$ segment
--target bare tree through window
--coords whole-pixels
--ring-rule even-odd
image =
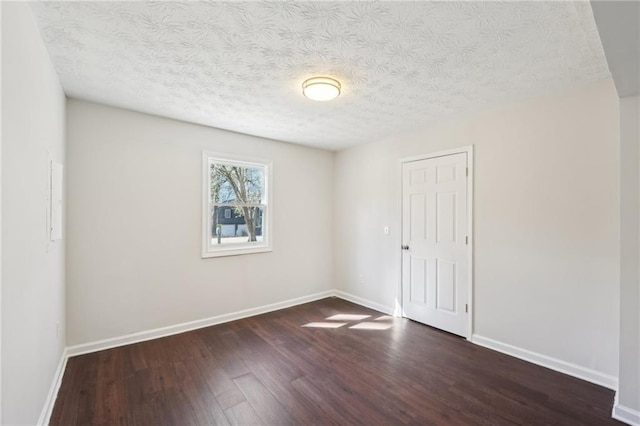
[[[246,242],[256,242],[261,234],[264,190],[264,169],[260,167],[245,167],[212,162],[210,168],[211,201],[213,205],[212,235],[220,244],[223,234],[222,226],[223,218],[228,220],[227,214],[220,218],[221,207],[228,206],[233,209],[233,218],[240,219],[241,225],[240,235],[233,235],[237,238],[246,232]]]
[[[204,151],[203,156],[203,188],[204,206],[203,227],[203,257],[211,257],[271,251],[270,232],[271,215],[269,207],[271,162],[262,160],[229,158]]]

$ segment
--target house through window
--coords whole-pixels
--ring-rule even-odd
[[[203,257],[211,257],[261,252],[270,250],[269,233],[269,183],[271,164],[265,161],[247,160],[204,152],[203,157],[204,208],[203,233]]]

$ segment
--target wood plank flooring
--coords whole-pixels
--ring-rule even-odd
[[[68,363],[51,419],[51,425],[249,425],[352,424],[381,425],[407,424],[422,425],[596,425],[621,424],[610,418],[614,395],[613,391],[477,346],[457,337],[405,319],[391,318],[380,313],[336,298],[323,300],[267,314],[164,338],[71,358]],[[326,319],[337,315],[358,315],[362,317],[341,317]]]

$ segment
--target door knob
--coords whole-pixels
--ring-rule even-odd
[[[407,245],[403,245],[401,246],[402,250],[409,250],[409,246]]]

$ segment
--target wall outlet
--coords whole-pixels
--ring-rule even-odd
[[[365,275],[361,274],[359,276],[359,282],[360,284],[364,284],[365,281],[364,276]]]
[[[385,226],[383,229],[383,231],[384,235],[388,235],[390,234],[390,230],[389,226]]]

